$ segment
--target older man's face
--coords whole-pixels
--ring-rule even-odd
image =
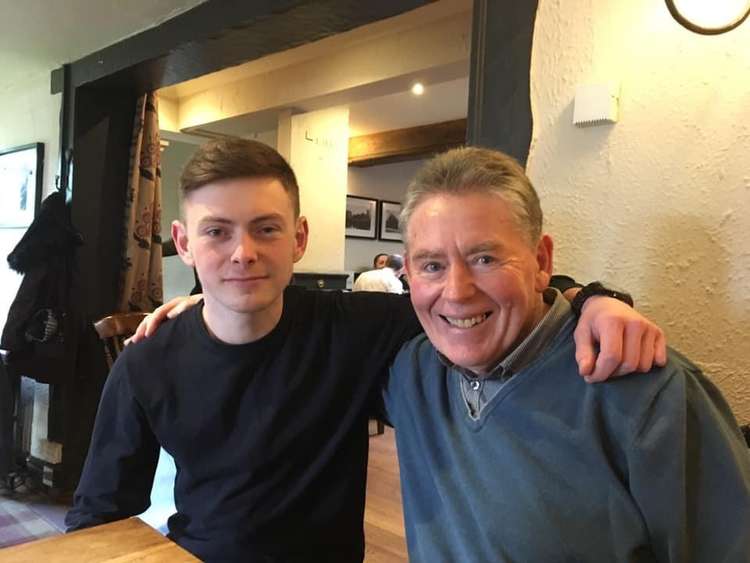
[[[438,350],[454,363],[480,374],[487,373],[530,332],[543,316],[545,309],[541,294],[548,285],[552,266],[552,240],[546,235],[534,246],[530,245],[528,238],[519,228],[507,204],[496,195],[470,194],[461,196],[437,195],[423,201],[412,214],[408,230],[407,270],[409,275],[412,302],[425,332]]]

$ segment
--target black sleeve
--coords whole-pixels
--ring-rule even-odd
[[[401,295],[377,292],[355,292],[342,294],[340,317],[343,321],[341,336],[341,340],[349,350],[359,350],[358,362],[365,367],[359,370],[361,379],[364,370],[376,379],[369,402],[369,411],[371,416],[380,418],[382,411],[380,390],[388,375],[390,365],[403,345],[422,331],[408,295]]]
[[[571,277],[564,275],[554,275],[551,277],[550,284],[551,286],[563,293],[569,289],[576,287],[579,288],[583,287],[583,285],[577,282]]]
[[[116,362],[105,386],[98,410],[91,442],[80,482],[75,494],[73,506],[65,517],[67,532],[126,518],[143,512],[150,506],[150,495],[159,454],[159,445],[133,392],[122,355]]]

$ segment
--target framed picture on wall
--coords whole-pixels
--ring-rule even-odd
[[[377,233],[377,212],[378,208],[376,199],[347,195],[345,229],[345,233],[347,238],[376,239]]]
[[[388,241],[403,242],[402,235],[399,226],[399,217],[403,206],[399,202],[381,201],[380,204],[379,239]]]
[[[21,228],[28,227],[32,221],[41,203],[42,185],[42,176],[44,156],[44,143],[35,143],[0,151],[0,228]]]

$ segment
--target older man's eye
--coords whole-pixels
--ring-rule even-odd
[[[424,264],[423,263],[422,270],[423,272],[428,273],[435,273],[439,272],[442,268],[442,265],[436,262],[428,262]]]
[[[480,265],[489,265],[495,262],[495,258],[493,256],[487,255],[481,255],[476,258],[476,263]]]

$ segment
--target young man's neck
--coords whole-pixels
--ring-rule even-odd
[[[204,306],[202,312],[204,322],[210,334],[215,338],[227,344],[244,344],[256,341],[270,333],[280,321],[283,309],[283,294],[268,307],[255,313],[239,313],[226,308],[206,295],[204,299]]]

